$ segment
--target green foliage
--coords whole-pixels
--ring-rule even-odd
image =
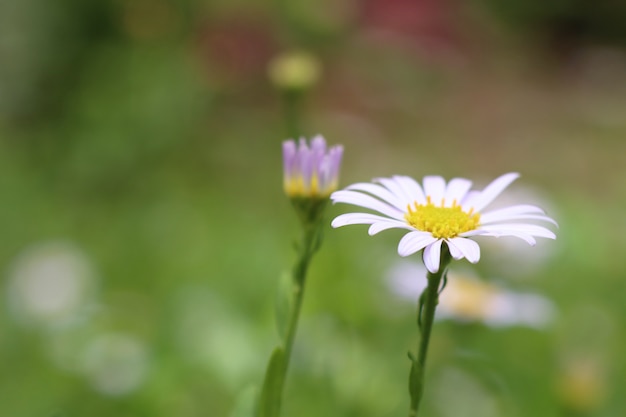
[[[232,413],[229,417],[255,417],[256,407],[258,401],[257,399],[258,393],[256,388],[248,388],[240,394],[237,399]]]
[[[241,10],[227,2],[59,2],[9,0],[0,4],[0,246],[0,416],[248,417],[259,393],[252,390],[239,399],[242,388],[262,384],[266,362],[277,342],[273,307],[278,275],[293,263],[292,240],[301,226],[282,190],[280,148],[284,130],[278,96],[267,81],[265,64],[279,45],[292,43],[272,7],[243,1]],[[436,320],[431,338],[422,413],[435,417],[508,417],[573,415],[626,416],[625,302],[626,272],[624,266],[626,189],[623,49],[587,51],[560,72],[544,67],[534,49],[519,51],[498,35],[502,50],[481,44],[457,56],[451,48],[426,54],[413,36],[352,19],[359,14],[343,1],[344,13],[326,29],[313,27],[325,14],[307,15],[293,2],[290,13],[308,18],[309,28],[295,38],[327,37],[312,39],[324,70],[322,79],[303,106],[302,129],[306,135],[323,133],[331,143],[343,143],[346,151],[341,185],[392,174],[461,176],[485,179],[515,169],[524,176],[511,190],[530,194],[560,223],[556,242],[512,249],[504,238],[483,246],[480,264],[459,263],[489,283],[549,298],[557,310],[553,322],[545,328],[493,327],[477,321]],[[388,277],[400,260],[396,252],[399,234],[391,230],[369,238],[366,228],[331,229],[328,222],[345,208],[328,206],[322,234],[324,238],[311,268],[283,401],[284,416],[315,417],[328,415],[346,417],[405,416],[408,409],[406,351],[416,346],[415,311],[418,302],[398,298],[390,291]],[[291,290],[285,285],[276,299],[281,336]],[[275,386],[282,354],[276,350],[269,379]],[[470,42],[489,37],[466,21]],[[76,282],[68,271],[80,271]]]

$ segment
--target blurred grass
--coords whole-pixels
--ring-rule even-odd
[[[0,51],[2,105],[0,115],[0,255],[2,294],[0,322],[0,415],[228,416],[239,392],[258,382],[275,337],[272,296],[280,273],[291,266],[297,223],[282,192],[280,144],[284,137],[280,99],[265,79],[265,62],[286,44],[300,42],[316,51],[326,68],[324,78],[305,103],[305,133],[323,133],[330,142],[346,145],[342,184],[393,174],[462,176],[483,181],[507,171],[520,170],[523,178],[512,187],[540,197],[559,222],[558,241],[537,246],[522,263],[547,256],[541,266],[511,269],[499,247],[489,247],[474,270],[486,279],[497,279],[510,288],[537,292],[555,301],[558,319],[548,329],[508,328],[496,330],[477,323],[438,322],[434,331],[425,413],[436,416],[618,416],[626,414],[624,345],[626,272],[621,257],[626,244],[623,208],[626,201],[624,68],[626,52],[618,46],[583,44],[574,64],[537,63],[537,45],[522,45],[514,59],[506,41],[475,41],[477,51],[455,51],[452,59],[424,55],[411,36],[381,28],[349,11],[324,26],[325,14],[297,14],[309,25],[298,34],[264,7],[260,18],[251,18],[243,6],[161,3],[166,20],[131,13],[122,4],[75,8],[75,2],[62,2],[53,14],[34,14],[44,2],[10,3],[14,24],[1,26],[10,39]],[[395,250],[399,235],[391,231],[369,239],[364,229],[328,230],[323,247],[312,267],[285,405],[285,415],[314,416],[324,415],[359,416],[402,415],[406,412],[407,351],[415,346],[414,306],[393,298],[382,278],[397,259]],[[31,248],[54,241],[71,242],[91,264],[97,278],[97,294],[73,315],[54,322],[26,322],[12,304],[17,260]],[[125,350],[101,359],[103,368],[90,369],[94,342],[104,335],[122,335],[145,349],[146,370],[132,389],[116,394],[102,392],[100,377],[122,385],[129,381],[101,370],[124,368]],[[347,208],[331,207],[328,219]]]

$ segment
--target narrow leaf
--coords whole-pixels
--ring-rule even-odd
[[[413,359],[412,363],[409,378],[409,389],[411,400],[411,405],[419,404],[422,396],[423,388],[423,378],[422,371],[423,371],[417,361]]]
[[[259,400],[257,417],[277,417],[280,409],[282,390],[285,377],[285,353],[282,347],[277,347],[273,352],[266,372],[262,390]]]

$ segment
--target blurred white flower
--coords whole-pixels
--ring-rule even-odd
[[[264,350],[267,341],[260,338],[259,332],[250,326],[248,321],[223,298],[203,288],[195,287],[181,288],[176,301],[176,323],[174,336],[176,344],[185,360],[195,366],[199,366],[210,371],[225,384],[235,389],[239,387],[257,373],[262,371]]]
[[[7,285],[7,290],[9,310],[17,321],[26,324],[55,325],[76,317],[82,313],[92,304],[96,287],[96,281],[93,267],[87,256],[77,247],[69,242],[59,241],[53,241],[37,244],[26,249],[18,255],[10,270]]]
[[[447,367],[441,370],[435,381],[436,385],[434,395],[436,399],[435,405],[442,417],[493,417],[502,416],[502,409],[496,397],[477,379],[470,374],[458,368]],[[467,404],[471,404],[470,408]]]
[[[108,333],[94,337],[86,347],[82,357],[82,370],[94,389],[102,394],[110,396],[121,396],[129,394],[139,388],[145,381],[149,368],[149,363],[147,350],[144,344],[134,336],[120,333]]]
[[[510,291],[482,281],[470,275],[449,270],[447,285],[439,297],[439,304],[436,319],[450,319],[462,321],[479,321],[494,327],[519,326],[525,326],[537,328],[543,328],[553,321],[555,314],[554,304],[546,298],[539,295]],[[387,275],[387,282],[392,293],[403,299],[415,303],[426,286],[426,269],[418,262],[400,261],[391,268]]]

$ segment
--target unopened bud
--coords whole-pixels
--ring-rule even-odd
[[[268,67],[268,74],[270,79],[275,86],[281,89],[290,90],[304,90],[309,88],[315,84],[320,77],[321,71],[321,66],[317,58],[309,53],[301,51],[282,53],[271,60]]]

